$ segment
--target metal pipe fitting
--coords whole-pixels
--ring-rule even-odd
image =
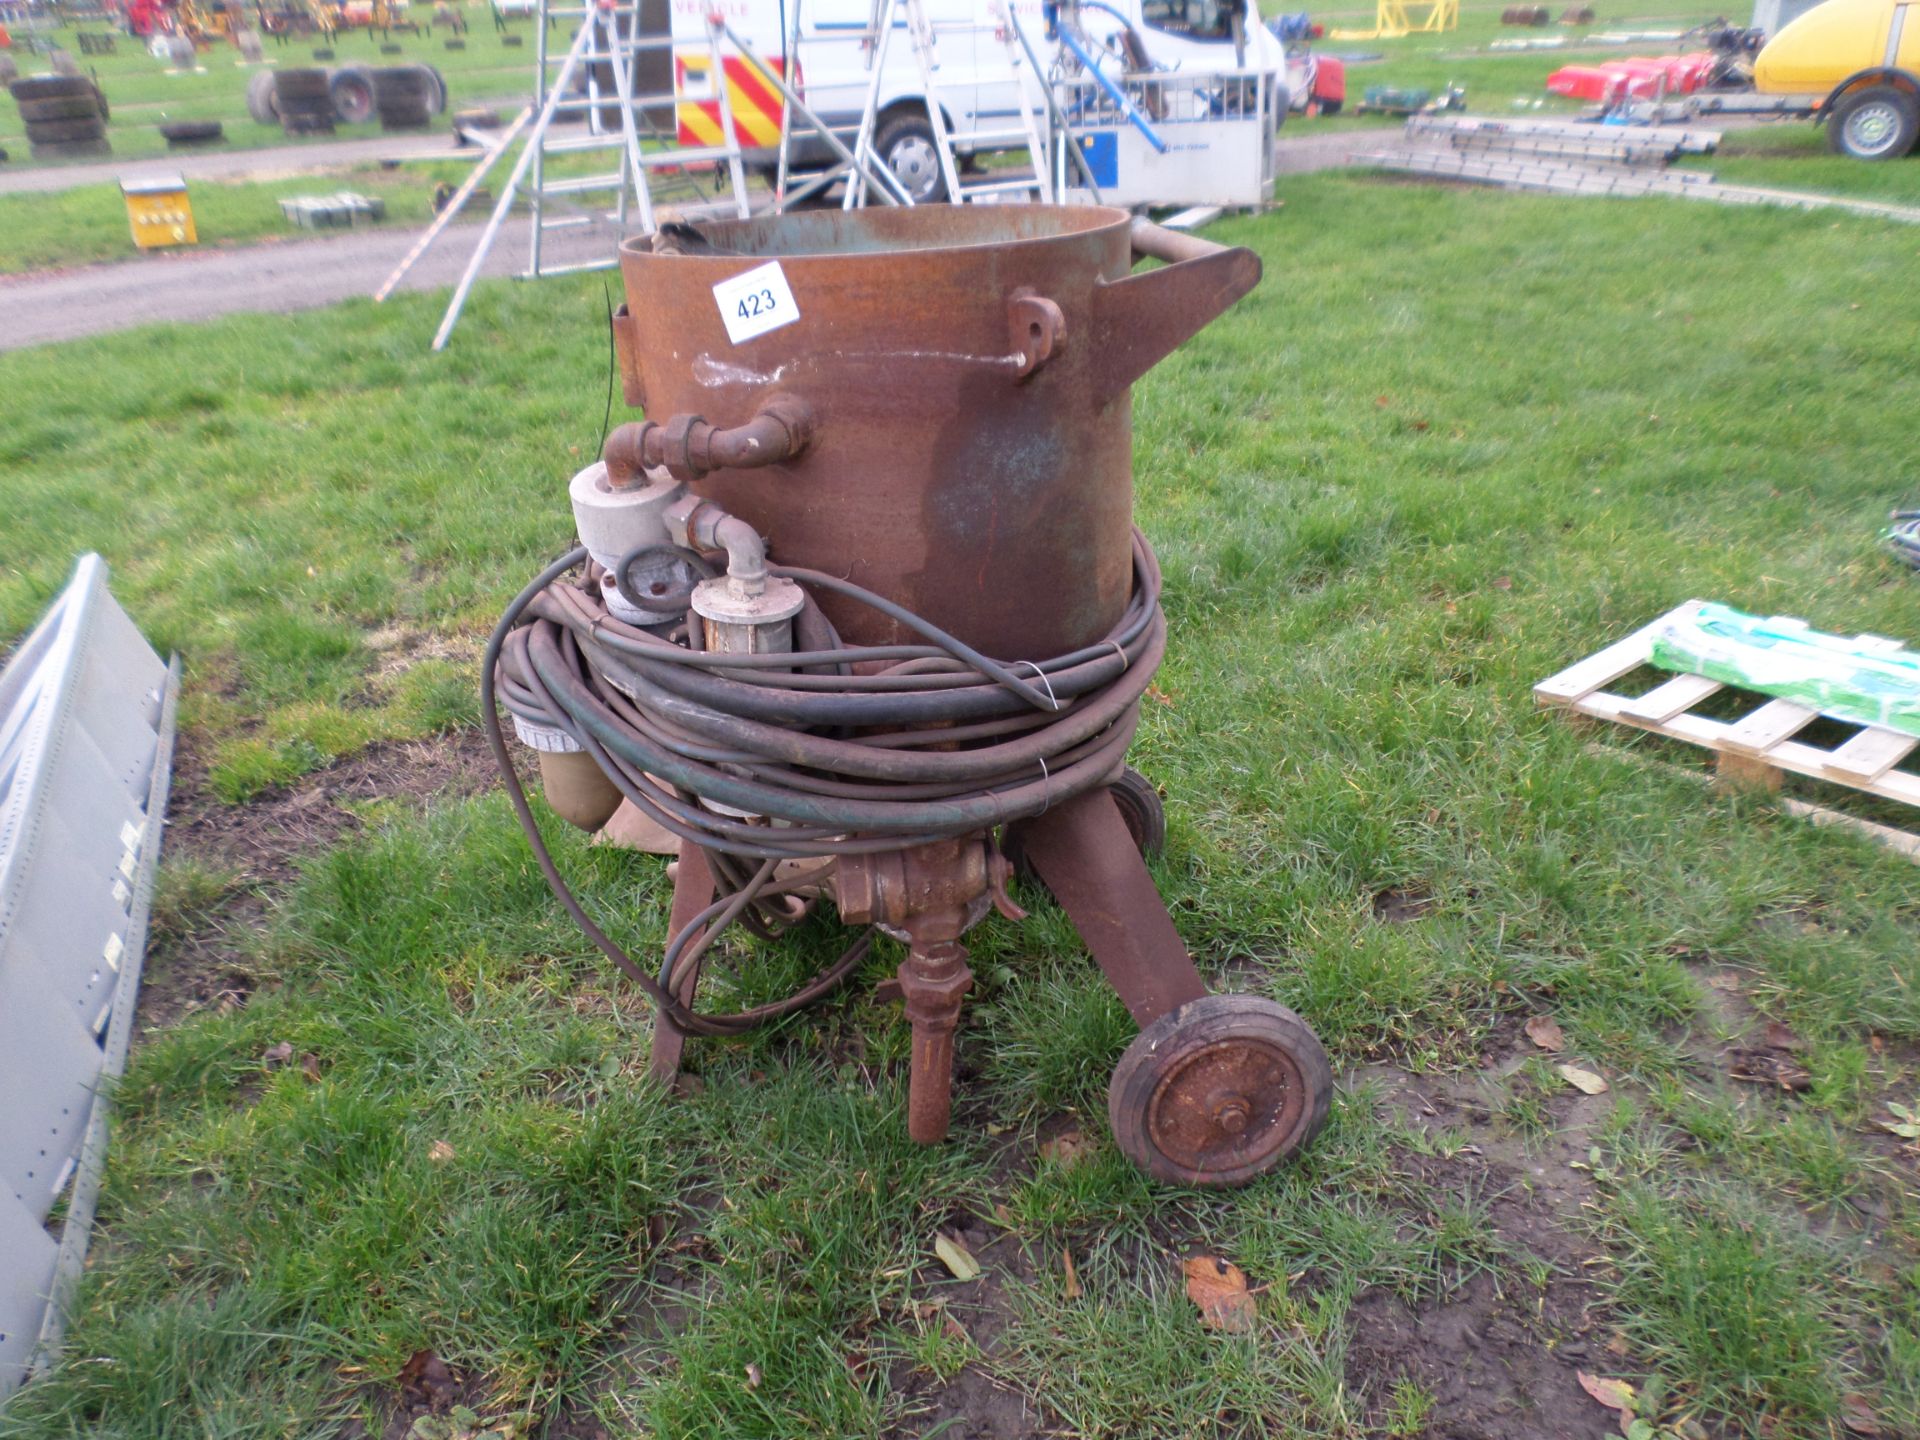
[[[730,591],[744,598],[764,592],[767,578],[765,540],[750,524],[697,495],[685,495],[668,507],[662,517],[677,544],[696,550],[724,549],[728,557],[727,576]]]
[[[697,414],[676,415],[663,423],[650,420],[620,425],[609,436],[603,449],[609,483],[617,489],[637,484],[647,469],[664,468],[678,481],[695,480],[714,470],[757,468],[784,462],[802,455],[813,435],[812,408],[795,396],[773,395],[752,419],[737,427],[716,427]]]

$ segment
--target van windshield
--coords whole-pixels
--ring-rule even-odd
[[[1196,40],[1226,40],[1231,38],[1231,14],[1238,7],[1234,0],[1144,0],[1141,16],[1150,28]]]

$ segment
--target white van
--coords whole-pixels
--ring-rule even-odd
[[[1087,36],[1117,57],[1129,29],[1152,69],[1207,73],[1245,68],[1276,74],[1285,85],[1285,49],[1261,21],[1255,0],[1087,0],[1079,10]],[[871,78],[864,43],[873,0],[724,0],[717,8],[759,56],[786,72],[783,36],[799,7],[798,87],[809,108],[849,139],[858,128]],[[1005,141],[973,143],[971,135],[1019,127],[1019,101],[1003,42],[995,35],[1000,7],[994,0],[922,0],[937,37],[937,91],[958,152],[1004,147]],[[904,20],[896,20],[880,88],[875,146],[919,204],[939,200],[945,195],[919,66]],[[710,81],[706,21],[715,0],[672,0],[680,140],[687,145],[716,144],[720,136],[719,101]],[[766,164],[778,139],[781,101],[776,90],[722,46],[735,130],[756,161]],[[1013,0],[1021,27],[1044,63],[1052,53],[1040,0]],[[1243,5],[1244,61],[1237,60],[1232,16]],[[1126,68],[1115,58],[1107,73]]]

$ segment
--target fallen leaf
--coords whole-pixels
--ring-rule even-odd
[[[1064,1298],[1070,1300],[1079,1298],[1082,1293],[1070,1249],[1063,1249],[1063,1266],[1065,1277]]]
[[[1608,1092],[1609,1087],[1608,1082],[1598,1074],[1567,1064],[1562,1064],[1555,1067],[1557,1071],[1567,1082],[1589,1095],[1597,1095]]]
[[[433,1350],[423,1349],[414,1353],[402,1368],[398,1380],[403,1397],[413,1404],[426,1404],[436,1410],[444,1408],[458,1388],[454,1376],[443,1360]]]
[[[1530,1018],[1523,1027],[1525,1033],[1535,1046],[1546,1051],[1559,1052],[1565,1048],[1565,1036],[1553,1017],[1546,1015],[1537,1015]]]
[[[1775,1021],[1768,1024],[1765,1031],[1766,1044],[1773,1048],[1791,1051],[1797,1051],[1805,1048],[1803,1041],[1785,1024]]]
[[[428,1158],[435,1163],[442,1163],[455,1159],[455,1150],[449,1143],[442,1139],[436,1139],[429,1147]]]
[[[973,1342],[970,1334],[956,1317],[949,1311],[942,1311],[941,1316],[943,1329],[949,1337],[964,1345],[971,1346]]]
[[[1502,591],[1509,591],[1513,588],[1510,576],[1502,575],[1497,577],[1491,582],[1493,587]]]
[[[757,1390],[763,1382],[763,1373],[761,1367],[756,1363],[748,1363],[745,1368],[746,1382],[749,1390]]]
[[[960,1240],[940,1231],[935,1234],[934,1248],[937,1255],[955,1277],[962,1281],[970,1281],[978,1278],[982,1272],[980,1264]]]
[[[1616,1330],[1607,1340],[1604,1347],[1607,1352],[1618,1357],[1624,1357],[1630,1353],[1630,1346],[1625,1336]]]
[[[282,1041],[266,1051],[263,1057],[263,1062],[269,1069],[278,1068],[291,1062],[293,1055],[293,1047],[290,1042]]]
[[[994,1210],[994,1219],[1005,1228],[1010,1229],[1014,1227],[1015,1219],[1010,1209],[1003,1203],[996,1203]]]
[[[1187,1295],[1198,1308],[1203,1324],[1230,1334],[1246,1334],[1254,1330],[1257,1320],[1257,1303],[1249,1291],[1245,1274],[1239,1267],[1213,1256],[1195,1256],[1184,1261]]]
[[[1042,1159],[1069,1168],[1088,1158],[1095,1152],[1096,1146],[1078,1127],[1067,1130],[1040,1145],[1039,1154]]]
[[[1884,1433],[1868,1398],[1859,1394],[1848,1394],[1842,1398],[1841,1417],[1845,1429],[1854,1434],[1876,1438]]]
[[[318,1083],[321,1078],[321,1063],[317,1054],[309,1052],[301,1056],[299,1067],[302,1073],[310,1082]]]
[[[1577,1378],[1581,1386],[1591,1398],[1617,1413],[1623,1432],[1634,1422],[1635,1389],[1625,1380],[1597,1377],[1585,1371],[1577,1371]]]

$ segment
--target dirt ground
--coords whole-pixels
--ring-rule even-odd
[[[439,739],[377,744],[290,787],[268,792],[246,805],[226,805],[208,793],[205,764],[187,734],[177,754],[163,854],[169,860],[191,859],[234,877],[220,903],[194,915],[177,932],[163,929],[153,939],[140,993],[136,1033],[175,1024],[201,1009],[244,1003],[251,986],[241,948],[245,933],[258,927],[277,893],[296,876],[300,858],[327,848],[361,823],[347,806],[373,799],[458,797],[481,793],[499,782],[482,732],[468,729]]]

